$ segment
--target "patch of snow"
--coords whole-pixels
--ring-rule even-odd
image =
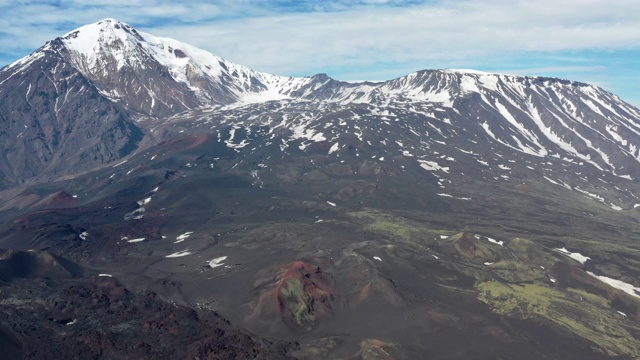
[[[440,235],[440,239],[448,239],[449,236],[444,235]]]
[[[125,214],[124,219],[125,221],[132,220],[132,219],[135,220],[141,219],[144,217],[145,209],[144,207],[141,207],[129,213]]]
[[[604,276],[595,275],[594,273],[587,271],[588,274],[613,287],[623,291],[633,296],[640,298],[640,287],[635,287],[631,284],[626,283],[620,280],[613,279],[608,277]]]
[[[489,242],[496,244],[500,246],[504,246],[504,241],[498,241],[489,237],[486,237]]]
[[[186,256],[191,254],[191,252],[187,250],[184,250],[165,256],[167,258],[173,258]]]
[[[137,203],[139,206],[143,206],[147,204],[151,201],[151,197],[149,197],[138,201]]]
[[[552,249],[579,262],[583,264],[588,260],[590,260],[590,257],[583,256],[582,254],[578,253],[572,253],[568,251],[565,247],[561,248],[558,248]]]
[[[546,125],[542,119],[541,115],[531,102],[528,106],[529,113],[531,118],[543,134],[549,140],[554,143],[563,150],[591,164],[601,171],[604,170],[598,164],[591,160],[590,155],[583,155],[570,143],[565,141],[557,134],[551,130],[551,127]],[[601,156],[604,155],[601,151],[592,147],[589,140],[583,137],[573,129],[569,128],[559,117],[555,117],[561,125],[570,130],[579,138],[584,141],[587,146],[597,151]],[[603,160],[607,161],[603,156]]]
[[[190,231],[191,232],[184,232],[186,233],[179,235],[180,236],[176,237],[176,241],[173,243],[179,243],[185,240],[190,237],[191,233],[192,234],[194,233]]]
[[[328,204],[334,207],[336,206],[336,204],[332,202],[326,201],[327,203]]]
[[[268,90],[261,92],[256,93],[248,92],[242,93],[240,100],[243,104],[261,103],[269,101],[290,99],[290,97],[282,94],[278,92],[276,88],[269,88]]]
[[[211,268],[215,268],[224,265],[223,261],[227,259],[227,256],[223,256],[212,259],[210,262],[209,260],[209,265]]]
[[[558,185],[560,186],[561,185],[557,182],[551,179],[546,176],[543,175],[543,176],[545,179],[553,184]]]
[[[85,232],[82,232],[79,236],[82,240],[86,240],[89,234],[87,231],[83,231]]]
[[[449,167],[441,167],[437,162],[424,160],[418,160],[418,161],[423,169],[430,171],[435,171],[439,170],[444,172],[447,173],[449,172]]]
[[[496,108],[505,119],[512,125],[529,141],[537,146],[539,150],[537,151],[528,146],[524,145],[517,137],[513,136],[513,139],[517,142],[521,152],[541,157],[547,155],[547,150],[539,143],[536,135],[531,132],[523,125],[516,120],[506,107],[497,100],[495,101]]]
[[[493,264],[493,262],[484,262],[484,265],[489,266]]]
[[[97,276],[101,277],[112,277],[112,275],[110,274],[102,273]]]
[[[380,257],[376,256],[375,256],[372,258],[378,261],[382,262],[382,259]]]
[[[490,130],[488,122],[485,121],[483,124],[481,124],[482,127],[488,135],[496,141],[508,147],[517,151],[521,151],[521,149],[517,148],[502,140],[496,137],[496,135]]]
[[[600,196],[581,189],[577,187],[574,187],[574,191],[575,190],[585,195],[598,200],[604,203],[604,198]]]
[[[134,238],[136,239],[127,240],[128,243],[135,243],[144,241],[147,238]]]

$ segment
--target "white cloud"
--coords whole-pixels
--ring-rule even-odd
[[[372,8],[365,11],[352,9],[341,12],[262,16],[239,21],[229,20],[195,25],[158,27],[154,31],[160,35],[173,36],[207,49],[229,59],[268,71],[277,72],[287,69],[296,73],[307,68],[353,66],[359,65],[366,66],[382,62],[399,64],[421,62],[425,64],[447,60],[455,62],[476,57],[489,56],[526,51],[548,51],[593,49],[640,48],[640,3],[622,1],[611,4],[601,1],[571,1],[560,4],[549,1],[528,2],[472,1],[404,8]]]
[[[51,38],[60,34],[53,29],[57,23],[71,19],[79,23],[93,22],[105,17],[114,17],[155,34],[173,37],[213,51],[239,62],[247,62],[263,68],[301,68],[301,62],[338,66],[358,63],[399,62],[479,56],[497,52],[534,51],[550,51],[593,48],[640,47],[640,2],[621,0],[616,2],[575,0],[562,2],[545,0],[537,1],[446,1],[408,7],[355,7],[336,12],[319,12],[288,14],[265,14],[263,10],[251,8],[249,2],[209,4],[195,1],[176,4],[158,0],[150,1],[127,0],[92,2],[92,7],[76,0],[70,3],[85,5],[70,8],[35,5],[7,11],[15,15],[2,15],[3,29],[36,48],[44,37]],[[48,33],[34,34],[24,23],[23,18],[31,19],[29,23],[52,27]],[[147,30],[144,26],[156,17],[171,18],[167,24],[157,23]],[[233,19],[203,22],[199,21],[231,14]],[[241,10],[237,4],[243,4],[250,17],[240,17]],[[2,46],[11,48],[11,44],[4,40]]]

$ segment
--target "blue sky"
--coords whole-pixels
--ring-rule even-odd
[[[323,72],[339,80],[384,80],[402,76],[421,69],[466,68],[502,73],[559,77],[595,84],[619,95],[623,99],[640,108],[640,0],[457,0],[323,0],[225,0],[215,1],[117,0],[105,1],[59,0],[38,0],[30,1],[0,0],[0,67],[31,53],[45,42],[83,25],[109,17],[128,23],[141,31],[172,38],[200,47],[224,58],[257,70],[282,75],[305,76]]]

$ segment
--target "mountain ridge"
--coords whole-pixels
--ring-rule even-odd
[[[186,78],[184,64],[195,64],[201,68],[206,67],[210,76],[220,76],[223,70],[229,70],[238,75],[252,77],[262,81],[264,85],[269,85],[281,91],[278,95],[283,96],[294,93],[296,97],[304,97],[305,94],[295,87],[308,85],[308,81],[312,80],[322,83],[330,82],[344,84],[348,88],[358,85],[372,86],[392,82],[398,83],[406,78],[417,77],[429,72],[446,73],[461,75],[492,76],[515,79],[538,79],[534,81],[555,81],[565,84],[592,86],[587,84],[558,78],[522,76],[485,72],[467,69],[454,69],[420,70],[405,76],[384,81],[371,82],[367,81],[357,82],[349,82],[336,80],[324,74],[318,74],[299,78],[275,75],[263,72],[259,72],[223,59],[206,51],[173,39],[157,37],[147,33],[139,32],[129,25],[109,18],[81,27],[49,42],[39,49],[35,53],[6,66],[2,70],[12,68],[19,64],[24,63],[40,51],[48,49],[53,44],[62,43],[66,50],[75,52],[81,55],[71,59],[75,66],[85,75],[91,73],[91,64],[84,62],[97,60],[101,47],[112,47],[113,43],[119,42],[125,45],[124,49],[112,49],[117,57],[116,61],[118,69],[124,67],[126,61],[129,66],[135,67],[131,60],[140,61],[140,58],[126,59],[121,55],[132,55],[130,51],[135,51],[137,47],[143,47],[155,55],[156,60],[161,60],[175,79],[191,86]],[[265,96],[264,101],[280,99]],[[293,83],[283,85],[287,81]],[[264,86],[257,89],[264,90]]]
[[[148,127],[160,127],[164,118],[190,118],[224,109],[239,109],[269,102],[314,103],[320,107],[330,103],[346,106],[373,106],[381,109],[392,106],[423,120],[434,119],[449,125],[458,118],[460,128],[472,127],[480,136],[501,147],[541,158],[558,158],[588,164],[598,170],[629,178],[640,177],[636,165],[640,160],[640,111],[599,87],[563,79],[482,73],[474,70],[421,70],[389,81],[352,83],[335,80],[324,73],[298,79],[257,72],[181,42],[144,33],[114,19],[106,19],[79,28],[49,42],[32,54],[0,69],[0,88],[3,98],[16,103],[1,116],[5,122],[13,117],[7,136],[0,144],[5,150],[4,166],[0,165],[7,183],[17,183],[40,177],[42,172],[65,176],[103,164],[112,163],[137,150],[143,138],[150,135]],[[106,110],[88,110],[78,122],[95,125],[82,127],[83,138],[96,138],[91,128],[105,128],[104,120],[99,123],[89,113],[120,114],[107,121],[106,137],[122,140],[93,142],[82,146],[80,140],[69,152],[84,149],[72,165],[49,161],[65,153],[66,135],[73,137],[74,131],[68,128],[61,133],[58,112],[81,93]],[[39,96],[43,99],[42,114],[34,119],[25,112],[25,120],[15,121],[14,109],[30,109],[30,97]],[[39,68],[50,69],[37,95],[22,77],[29,73],[36,77]],[[36,121],[31,138],[42,139],[40,149],[16,141],[16,137],[28,136]],[[283,125],[293,131],[309,132],[295,124],[287,125],[285,120]],[[38,125],[43,118],[53,119],[46,126]],[[36,154],[36,159],[24,160],[27,153]],[[17,159],[25,164],[24,168],[11,163]],[[27,146],[16,154],[15,147]]]

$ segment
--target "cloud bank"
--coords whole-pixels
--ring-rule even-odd
[[[110,17],[126,22],[142,31],[173,38],[201,47],[229,60],[263,71],[284,75],[299,76],[325,72],[339,79],[388,79],[426,68],[467,68],[520,74],[560,76],[601,84],[610,90],[627,92],[636,104],[640,103],[640,95],[631,89],[631,81],[638,83],[640,72],[634,64],[640,52],[640,2],[627,0],[508,1],[504,0],[428,1],[375,0],[347,1],[277,0],[271,1],[247,0],[174,2],[161,0],[82,1],[78,0],[34,1],[18,6],[12,1],[0,0],[0,46],[3,50],[0,62],[5,64],[27,54],[51,39],[84,24]]]

